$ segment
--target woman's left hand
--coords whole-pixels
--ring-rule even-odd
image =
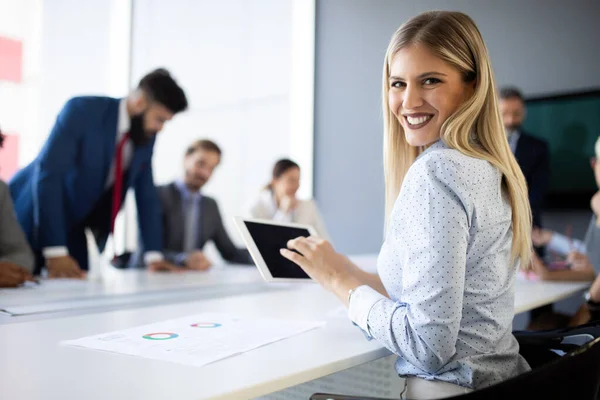
[[[336,252],[329,242],[315,237],[299,237],[288,242],[288,249],[281,249],[281,255],[300,266],[309,276],[327,289],[341,296],[345,295],[349,290],[362,284],[352,272],[353,265],[346,257]],[[300,254],[296,253],[290,250],[297,250]]]
[[[545,280],[547,279],[550,273],[550,272],[546,266],[543,262],[535,252],[533,252],[532,255],[531,264],[531,268],[532,270],[540,279]]]

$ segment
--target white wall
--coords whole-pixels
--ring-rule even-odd
[[[128,0],[44,0],[43,15],[43,36],[41,52],[42,56],[41,61],[40,138],[45,139],[54,123],[58,112],[69,98],[79,95],[105,95],[121,97],[128,93],[129,47],[129,38]]]
[[[199,138],[211,138],[223,148],[222,163],[203,192],[217,198],[230,232],[236,233],[230,217],[243,213],[248,202],[269,179],[273,162],[278,158],[291,155],[290,122],[290,101],[292,70],[292,0],[233,0],[223,1],[201,0],[139,0],[134,3],[132,58],[132,77],[134,83],[152,68],[165,67],[172,73],[187,93],[190,109],[169,122],[157,141],[153,165],[157,183],[165,183],[182,176],[182,158],[186,145]]]

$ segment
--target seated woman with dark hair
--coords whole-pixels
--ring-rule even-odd
[[[267,219],[282,222],[290,222],[309,225],[313,226],[320,237],[329,241],[329,236],[326,229],[321,215],[314,200],[301,200],[297,198],[297,194],[300,184],[300,168],[298,164],[291,160],[287,159],[282,159],[277,161],[273,168],[272,177],[271,181],[259,195],[259,196],[251,205],[249,214],[254,218]]]
[[[34,260],[33,255],[20,225],[16,218],[12,200],[8,187],[5,182],[0,181],[0,287],[16,287],[29,280],[33,280],[32,273]],[[0,132],[0,148],[2,147],[4,139],[4,135]]]

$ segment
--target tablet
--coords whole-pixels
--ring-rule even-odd
[[[235,223],[251,255],[263,278],[268,282],[312,282],[309,277],[299,266],[280,255],[280,249],[287,248],[287,242],[298,237],[318,236],[312,226],[289,223],[284,223],[268,220],[234,217]]]

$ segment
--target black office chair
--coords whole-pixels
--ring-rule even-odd
[[[577,327],[538,332],[514,332],[521,349],[521,353],[532,366],[532,370],[498,384],[463,395],[448,397],[447,400],[491,400],[528,398],[550,400],[600,400],[600,324],[598,322]],[[375,398],[316,393],[311,396],[310,400],[392,400]],[[591,340],[584,344],[579,344],[587,339]]]
[[[543,331],[514,331],[513,333],[520,345],[520,353],[527,361],[533,370],[561,357],[560,352],[569,353],[575,350],[582,344],[586,342],[585,337],[589,337],[589,341],[600,337],[600,321],[595,321],[590,323],[574,327]]]

